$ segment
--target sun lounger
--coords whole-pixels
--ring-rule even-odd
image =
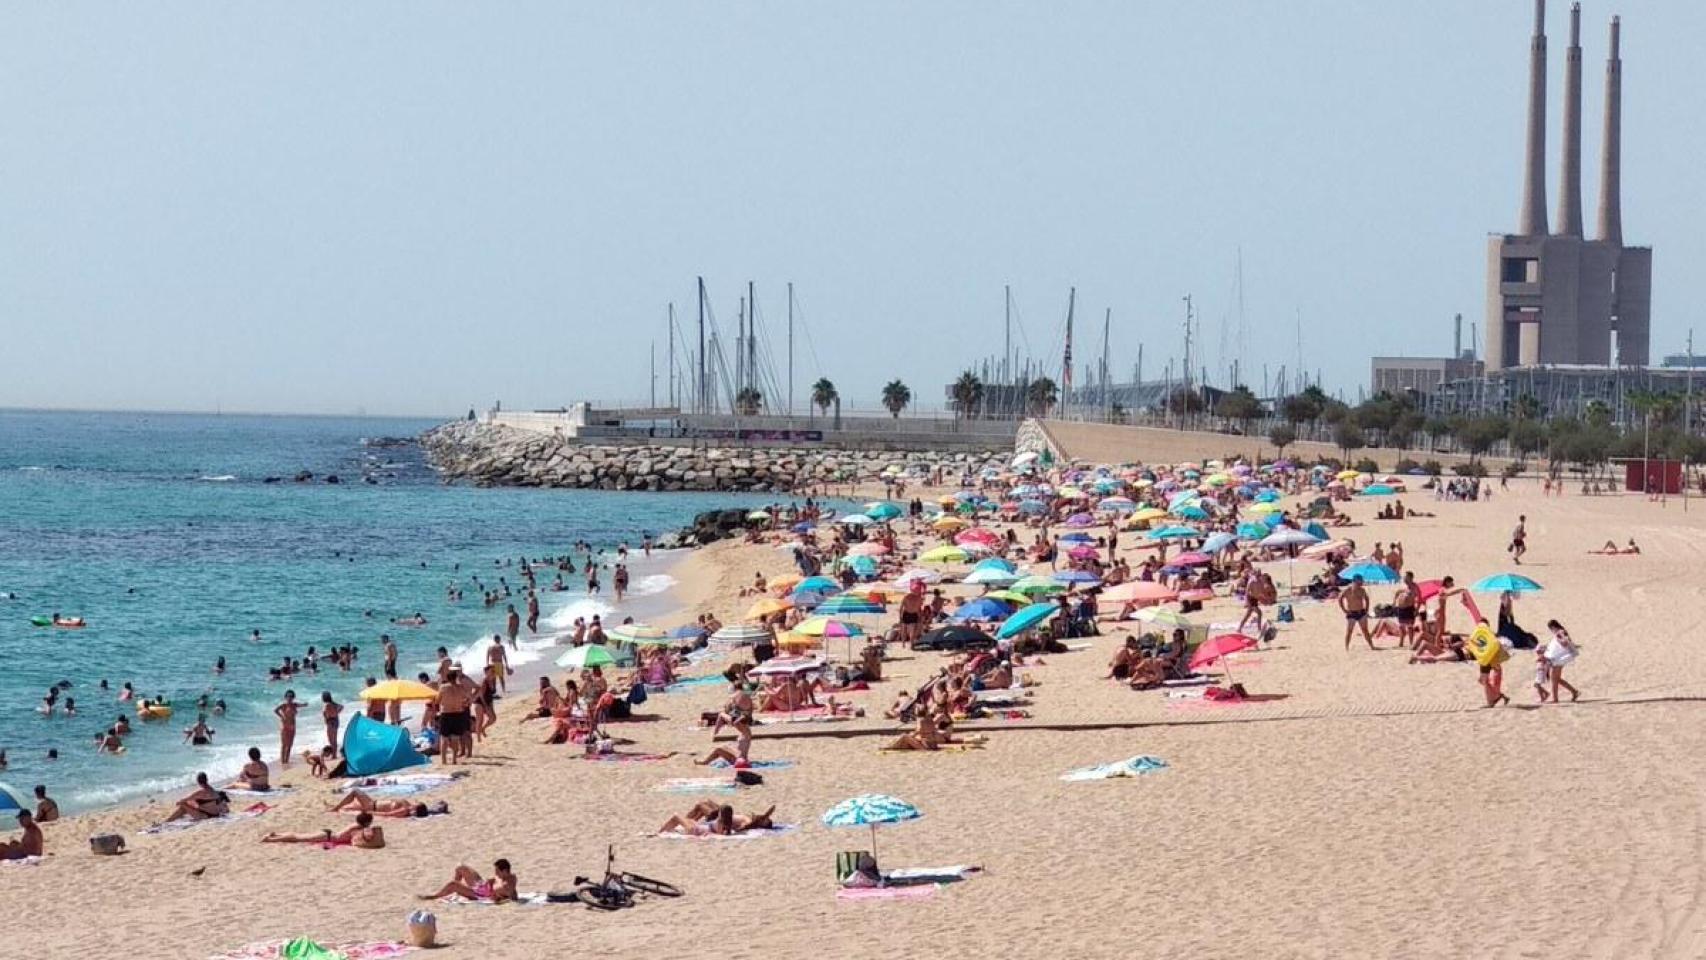
[[[898,886],[913,886],[957,882],[969,879],[972,875],[982,871],[979,867],[967,865],[953,865],[951,866],[902,868],[882,873],[884,884],[891,887]]]

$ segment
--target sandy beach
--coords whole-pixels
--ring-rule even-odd
[[[162,803],[77,817],[46,826],[49,855],[41,865],[0,868],[0,954],[22,957],[204,957],[254,941],[309,935],[326,942],[397,939],[417,894],[438,887],[460,862],[486,871],[497,856],[512,860],[524,891],[568,889],[574,876],[599,873],[611,843],[623,868],[681,885],[687,896],[610,914],[573,906],[434,905],[446,958],[532,958],[565,951],[661,957],[916,956],[1694,957],[1706,952],[1706,819],[1698,770],[1706,663],[1687,649],[1706,612],[1699,567],[1706,540],[1706,505],[1621,496],[1542,498],[1538,481],[1518,480],[1487,503],[1438,503],[1420,492],[1405,499],[1437,518],[1372,522],[1373,502],[1347,505],[1359,546],[1401,539],[1417,576],[1455,575],[1461,583],[1511,568],[1504,546],[1518,514],[1527,514],[1530,551],[1521,569],[1546,587],[1518,601],[1518,617],[1532,631],[1559,618],[1584,648],[1569,677],[1584,692],[1581,703],[1535,707],[1531,652],[1518,652],[1505,671],[1512,706],[1484,710],[1473,665],[1409,665],[1403,652],[1344,646],[1337,608],[1302,601],[1272,647],[1238,656],[1236,678],[1252,691],[1284,698],[1224,707],[1178,701],[1102,679],[1123,626],[1025,671],[1037,682],[1030,719],[967,723],[990,740],[983,751],[879,755],[898,725],[879,716],[897,690],[935,670],[943,655],[893,650],[886,681],[849,699],[868,710],[865,719],[759,727],[753,757],[794,761],[731,799],[741,812],[776,805],[778,822],[800,825],[786,836],[738,841],[658,839],[647,834],[696,798],[654,790],[662,779],[706,776],[690,759],[711,743],[693,721],[724,699],[718,684],[653,697],[642,710],[653,719],[616,728],[644,751],[675,754],[657,764],[586,763],[575,748],[542,745],[543,725],[515,722],[525,692],[499,704],[500,724],[459,783],[428,795],[451,804],[451,816],[386,823],[388,849],[371,851],[257,843],[267,831],[344,827],[348,818],[322,812],[334,789],[295,766],[274,780],[296,787],[262,817],[147,837],[138,828],[163,816]],[[918,902],[838,902],[834,856],[867,845],[867,834],[826,829],[817,817],[838,801],[865,792],[896,794],[925,815],[880,834],[883,866],[976,864],[985,872]],[[735,619],[752,572],[785,573],[790,559],[772,546],[720,542],[677,563],[673,626],[707,610]],[[1063,783],[1064,771],[1141,754],[1164,758],[1168,769],[1133,779]],[[122,832],[131,850],[122,857],[91,856],[87,836]],[[1635,537],[1644,551],[1633,558],[1588,555],[1607,540]],[[1219,599],[1201,619],[1236,622],[1236,604]]]

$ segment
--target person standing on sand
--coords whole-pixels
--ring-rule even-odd
[[[327,736],[327,742],[332,746],[335,755],[339,749],[339,741],[338,737],[342,705],[336,702],[329,691],[322,691],[322,714]]]
[[[1552,633],[1552,637],[1543,650],[1543,657],[1548,666],[1551,700],[1555,703],[1560,702],[1559,687],[1569,690],[1573,703],[1579,699],[1579,690],[1563,679],[1563,669],[1579,655],[1579,649],[1560,622],[1554,619],[1548,621],[1547,626]]]
[[[923,613],[925,605],[925,598],[922,582],[915,580],[902,600],[900,607],[900,623],[903,641],[909,648],[919,639],[923,631]]]
[[[1421,644],[1416,629],[1419,601],[1419,589],[1416,584],[1413,572],[1405,572],[1400,586],[1394,599],[1395,616],[1398,624],[1400,648],[1416,649]]]
[[[521,623],[521,619],[514,605],[510,603],[507,608],[506,624],[505,628],[511,649],[517,649],[517,639]]]
[[[471,753],[470,735],[472,730],[470,710],[472,699],[472,687],[458,667],[452,665],[445,680],[439,687],[437,699],[437,719],[440,738],[440,760],[445,765],[454,765],[459,757],[468,757]]]
[[[1348,651],[1353,633],[1359,625],[1370,650],[1375,650],[1367,620],[1369,611],[1369,597],[1362,576],[1353,576],[1350,586],[1341,592],[1337,600],[1346,620],[1344,647]]]
[[[1514,563],[1520,565],[1523,557],[1526,552],[1526,515],[1519,515],[1519,521],[1512,533],[1508,550],[1512,555]]]
[[[280,722],[281,766],[289,766],[296,729],[296,720],[299,707],[294,690],[287,690],[284,695],[284,700],[276,707],[274,712]]]

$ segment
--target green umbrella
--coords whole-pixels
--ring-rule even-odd
[[[643,623],[627,623],[611,628],[606,635],[615,642],[639,645],[649,645],[666,646],[672,643],[668,633],[661,628]]]
[[[574,669],[583,669],[599,666],[616,665],[616,659],[607,647],[596,644],[586,644],[569,650],[556,660],[556,666]]]

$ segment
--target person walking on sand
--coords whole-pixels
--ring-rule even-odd
[[[1512,533],[1508,550],[1512,555],[1514,563],[1520,565],[1523,557],[1526,552],[1526,515],[1519,515],[1519,520]]]
[[[1375,650],[1368,624],[1368,618],[1370,602],[1363,578],[1359,575],[1353,577],[1348,588],[1340,592],[1337,602],[1345,617],[1346,625],[1344,639],[1344,648],[1348,651],[1353,634],[1359,626],[1369,648]]]
[[[283,701],[273,710],[280,722],[281,766],[289,766],[296,729],[296,720],[299,707],[294,690],[286,690]]]
[[[339,730],[342,705],[335,701],[329,691],[322,691],[322,715],[325,726],[328,744],[332,747],[335,755],[339,750]]]
[[[1548,676],[1552,703],[1560,702],[1559,688],[1569,690],[1573,703],[1579,699],[1579,690],[1563,679],[1563,669],[1579,655],[1579,649],[1560,622],[1555,619],[1548,621],[1547,626],[1553,637],[1546,645],[1543,651],[1543,657],[1548,666]]]

